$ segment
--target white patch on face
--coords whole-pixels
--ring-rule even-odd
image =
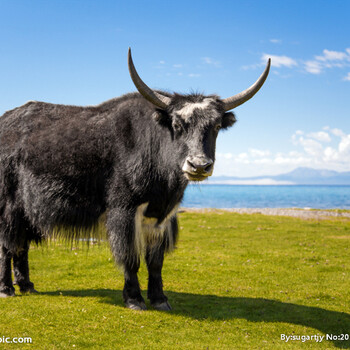
[[[157,223],[158,219],[153,217],[145,217],[144,214],[145,213],[149,203],[148,202],[142,204],[137,208],[135,216],[135,229],[134,248],[137,256],[144,255],[146,247],[153,247],[159,245],[162,241],[163,236],[165,232],[167,232],[170,249],[171,251],[174,244],[173,240],[173,236],[171,226],[171,219],[175,216],[179,206],[179,204],[177,204],[161,223]]]
[[[184,120],[186,120],[191,117],[195,109],[206,109],[210,104],[210,103],[214,101],[212,98],[205,98],[202,102],[198,102],[192,103],[188,102],[184,104],[184,105],[181,109],[176,111]]]

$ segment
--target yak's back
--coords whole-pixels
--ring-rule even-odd
[[[46,173],[71,176],[105,166],[111,149],[112,140],[111,119],[113,115],[113,111],[104,110],[99,107],[84,107],[60,105],[33,101],[15,109],[7,112],[0,118],[0,161],[7,161],[11,159],[18,165],[23,165],[35,173],[39,174]]]
[[[131,93],[118,98],[112,99],[98,105],[85,107],[55,104],[33,101],[28,102],[21,106],[5,113],[0,119],[0,161],[10,158],[14,160],[17,165],[22,164],[36,174],[49,173],[59,176],[65,175],[72,176],[99,168],[109,167],[116,149],[132,144],[132,129],[142,134],[144,123],[150,123],[146,119],[144,114],[149,114],[153,109],[149,103],[138,93]]]

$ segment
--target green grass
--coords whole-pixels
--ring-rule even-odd
[[[40,295],[19,296],[0,300],[0,337],[32,337],[33,343],[28,345],[0,344],[0,349],[222,349],[319,349],[350,348],[350,341],[323,341],[319,343],[312,341],[290,341],[286,343],[280,340],[281,334],[294,335],[317,335],[350,333],[350,221],[343,218],[326,221],[305,221],[293,218],[235,214],[218,211],[211,213],[180,213],[181,234],[177,250],[166,258],[163,273],[165,291],[173,308],[172,312],[159,312],[151,309],[145,312],[132,311],[123,307],[121,292],[123,285],[122,273],[116,269],[107,244],[103,242],[97,245],[72,247],[56,242],[50,242],[42,247],[33,247],[30,252],[31,276]],[[139,273],[141,286],[147,286],[147,274],[144,263]]]

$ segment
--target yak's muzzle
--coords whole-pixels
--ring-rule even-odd
[[[214,164],[213,160],[204,156],[190,156],[186,158],[186,159],[182,168],[186,178],[191,181],[201,181],[212,175],[213,171]]]

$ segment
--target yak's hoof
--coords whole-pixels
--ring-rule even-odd
[[[169,303],[167,302],[169,301],[165,301],[163,302],[155,303],[151,304],[153,308],[159,311],[168,311],[172,310],[172,309]]]
[[[20,281],[16,281],[16,283],[19,287],[21,294],[28,294],[26,293],[34,294],[39,293],[34,289],[34,285],[33,283],[29,281],[30,282]]]
[[[135,310],[142,311],[147,309],[144,301],[139,301],[136,299],[129,299],[129,300],[125,302],[126,307],[130,309]]]
[[[30,289],[20,289],[21,294],[39,294],[39,292],[33,288],[28,288]]]
[[[0,291],[0,298],[13,297],[15,296],[15,291],[9,288],[5,288],[7,289]]]

